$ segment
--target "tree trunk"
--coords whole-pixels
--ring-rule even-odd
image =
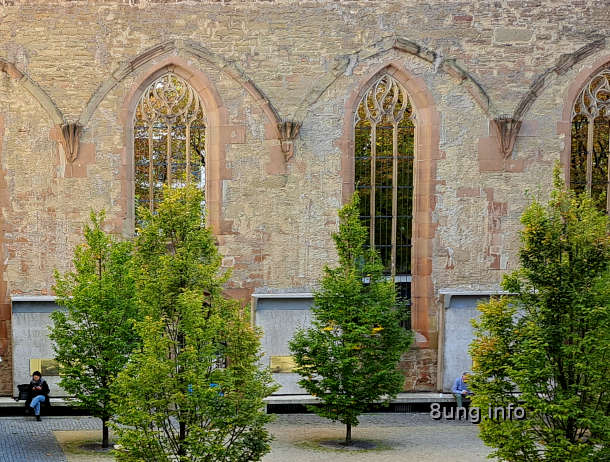
[[[107,420],[102,420],[102,428],[103,432],[102,441],[102,447],[104,448],[108,448],[109,444],[109,431],[107,423]]]
[[[346,425],[346,437],[345,444],[346,446],[350,446],[352,444],[351,431],[351,425],[352,424],[348,423]]]

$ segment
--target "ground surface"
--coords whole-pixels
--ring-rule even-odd
[[[101,448],[101,441],[100,443],[101,434],[99,429],[95,430],[55,431],[54,434],[63,451],[66,462],[111,462],[115,460],[110,451],[112,450],[112,440],[109,448],[105,450]]]
[[[269,428],[275,436],[272,452],[263,458],[263,462],[312,462],[317,461],[348,462],[473,462],[486,461],[489,451],[478,438],[478,427],[468,422],[442,421],[434,421],[426,414],[407,413],[409,414],[374,414],[362,416],[360,425],[352,430],[352,435],[355,440],[362,439],[375,441],[387,448],[375,451],[343,451],[327,449],[314,449],[313,441],[333,439],[340,440],[345,438],[345,427],[311,415],[280,415]]]
[[[59,430],[90,430],[101,428],[100,420],[87,417],[44,417],[41,422],[34,421],[34,417],[0,417],[0,462],[67,462],[53,432]]]
[[[318,448],[316,441],[333,439],[339,440],[344,438],[344,427],[310,415],[295,414],[291,415],[279,415],[269,427],[275,437],[272,452],[263,458],[263,462],[305,462],[326,461],[332,457],[332,462],[395,462],[484,462],[489,451],[478,438],[478,427],[468,422],[442,421],[432,421],[428,414],[375,414],[363,416],[360,425],[353,430],[353,439],[364,439],[377,442],[382,448],[378,450],[362,452]],[[90,440],[96,433],[101,436],[101,425],[99,420],[88,417],[43,417],[43,422],[35,422],[32,417],[1,417],[0,422],[0,462],[98,462],[112,460],[104,455],[74,451],[73,440]],[[66,448],[66,454],[61,450],[62,446]]]

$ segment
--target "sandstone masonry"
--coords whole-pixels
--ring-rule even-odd
[[[568,162],[571,106],[587,78],[610,61],[610,6],[606,0],[448,1],[186,1],[140,0],[38,1],[0,0],[0,358],[0,395],[13,393],[11,297],[52,295],[53,270],[67,271],[90,210],[106,209],[109,229],[127,236],[133,232],[133,111],[144,88],[154,77],[171,70],[182,76],[201,94],[208,118],[208,206],[225,267],[233,270],[227,292],[249,301],[253,293],[309,292],[315,288],[324,265],[336,261],[331,234],[337,227],[336,212],[352,191],[352,119],[359,96],[379,72],[390,72],[405,85],[415,107],[417,131],[413,271],[413,325],[418,343],[403,361],[407,390],[439,390],[439,371],[448,345],[442,339],[446,292],[497,292],[502,275],[517,266],[519,217],[527,203],[526,190],[548,194],[554,161]],[[522,121],[512,152],[506,157],[491,123],[503,114]],[[61,124],[78,122],[83,128],[78,159],[69,162],[61,145]],[[288,153],[283,153],[277,124],[288,120],[303,124]]]

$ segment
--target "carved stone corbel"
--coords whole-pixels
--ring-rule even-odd
[[[83,128],[78,123],[65,123],[61,125],[61,137],[60,141],[64,151],[67,161],[71,163],[77,159],[79,153],[80,137]]]
[[[503,115],[491,120],[491,124],[495,131],[500,145],[500,149],[505,159],[511,156],[517,136],[523,121],[514,119],[513,116]]]
[[[281,149],[285,156],[285,161],[289,160],[292,156],[292,152],[291,148],[293,144],[293,142],[299,134],[302,123],[294,121],[285,121],[277,124]]]

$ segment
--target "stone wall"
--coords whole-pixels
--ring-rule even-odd
[[[337,228],[336,211],[349,192],[349,128],[355,95],[381,70],[396,73],[410,90],[418,119],[414,272],[414,320],[418,344],[404,361],[407,389],[428,390],[437,388],[437,346],[440,288],[495,289],[504,273],[517,265],[519,217],[527,201],[525,190],[548,194],[553,163],[566,157],[570,105],[584,78],[610,59],[610,10],[604,0],[454,1],[241,1],[37,1],[1,0],[0,5],[0,201],[1,216],[0,339],[0,393],[11,393],[10,295],[52,295],[53,269],[66,270],[90,209],[107,209],[109,229],[129,236],[133,229],[131,119],[138,96],[153,76],[173,68],[201,93],[210,123],[208,135],[210,219],[224,257],[223,264],[234,272],[228,290],[246,300],[252,292],[311,291],[324,265],[336,261],[330,233]],[[505,113],[524,121],[511,156],[504,158],[489,121]],[[68,163],[59,142],[61,122],[80,122],[84,128],[79,159]],[[300,134],[286,157],[278,141],[277,123],[285,120],[303,122]]]

